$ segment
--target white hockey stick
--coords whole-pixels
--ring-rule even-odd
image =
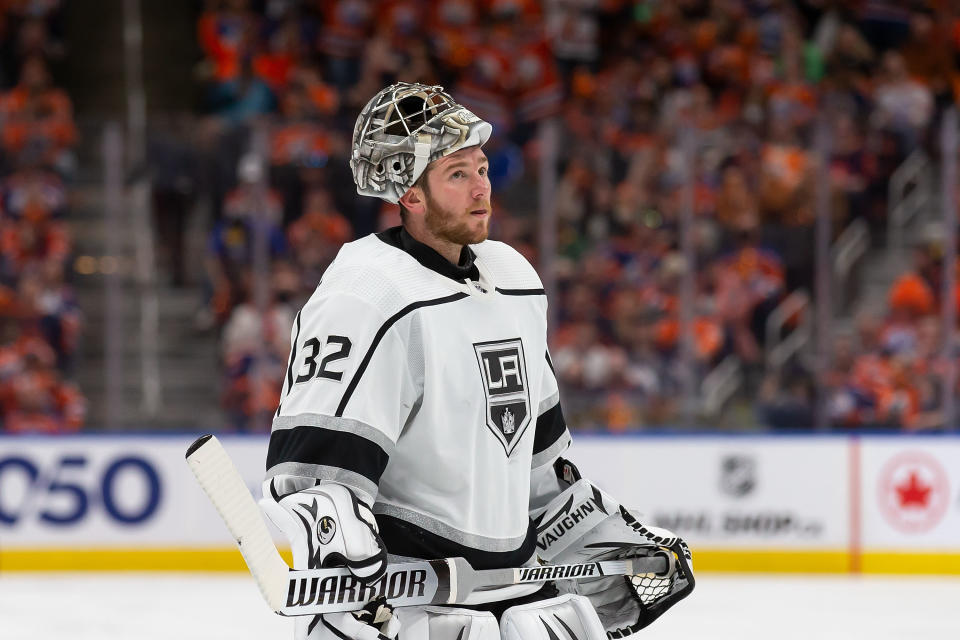
[[[186,451],[186,460],[201,486],[219,513],[234,539],[266,602],[275,613],[288,616],[321,614],[357,610],[376,597],[384,597],[394,606],[433,604],[462,604],[470,594],[479,589],[560,579],[576,579],[610,575],[655,574],[659,576],[671,575],[675,570],[675,557],[661,550],[648,557],[578,564],[483,570],[474,570],[464,558],[455,558],[388,565],[386,575],[366,586],[344,568],[291,570],[276,549],[257,505],[235,466],[215,436],[205,435],[194,442]]]

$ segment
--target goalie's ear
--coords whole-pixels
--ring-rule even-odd
[[[418,182],[409,188],[399,200],[398,203],[408,211],[418,215],[424,215],[426,211],[426,201],[425,192]]]
[[[558,457],[554,464],[554,468],[557,478],[571,486],[582,478],[582,477],[576,465],[562,457]]]

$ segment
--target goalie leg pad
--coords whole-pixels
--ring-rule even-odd
[[[461,608],[423,606],[397,608],[393,614],[399,618],[403,631],[403,637],[418,640],[501,640],[500,631],[496,619],[492,613]]]
[[[607,640],[606,632],[589,600],[585,597],[569,593],[557,597],[509,608],[503,614],[500,625],[502,640]]]
[[[390,640],[396,637],[400,627],[395,622],[387,632],[386,635],[375,627],[359,620],[351,613],[337,613],[311,617],[307,616],[301,616],[296,619],[294,639],[304,638],[308,640]]]

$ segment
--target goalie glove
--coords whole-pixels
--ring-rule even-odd
[[[550,502],[542,513],[536,517],[539,557],[549,564],[580,563],[648,556],[664,550],[674,555],[676,570],[670,575],[643,574],[571,581],[556,581],[559,591],[577,593],[589,598],[606,630],[608,638],[627,638],[647,626],[693,590],[694,582],[690,552],[685,542],[667,530],[641,524],[636,516],[588,481],[581,479],[574,466],[560,458],[557,463],[559,475],[574,483]]]
[[[285,536],[291,545],[295,570],[343,566],[364,583],[371,583],[384,575],[387,562],[385,547],[379,535],[375,518],[370,508],[345,486],[334,483],[324,483],[283,496],[277,493],[273,479],[264,483],[260,506],[267,517]],[[375,600],[359,611],[310,617],[298,617],[295,638],[327,639],[378,640],[395,637],[399,631],[399,622],[392,614],[392,608],[383,601]]]

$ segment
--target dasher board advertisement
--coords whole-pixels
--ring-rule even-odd
[[[960,438],[924,437],[865,438],[859,444],[862,474],[862,544],[865,549],[882,549],[890,551],[910,551],[918,549],[940,549],[957,551],[960,546]]]
[[[798,548],[845,549],[849,543],[850,480],[847,438],[840,437],[646,437],[577,436],[569,455],[585,476],[629,507],[638,509],[651,524],[671,529],[695,547],[722,548]]]

